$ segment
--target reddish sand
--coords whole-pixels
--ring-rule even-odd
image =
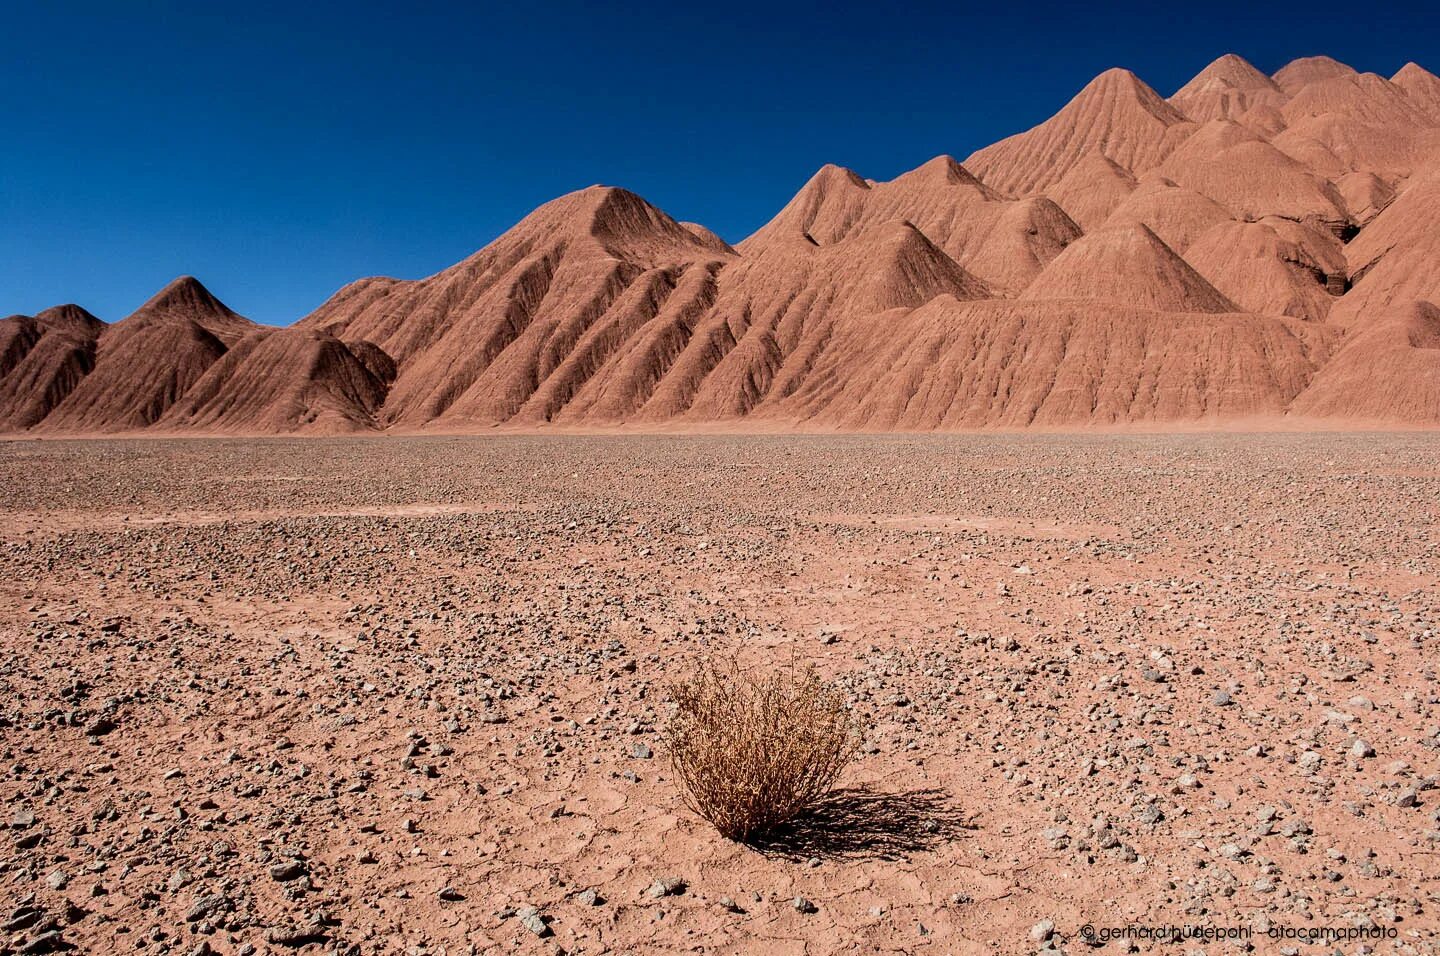
[[[0,442],[0,718],[6,759],[0,869],[9,904],[3,951],[68,942],[80,952],[647,953],[1085,953],[1084,925],[1248,927],[1254,952],[1312,951],[1268,931],[1392,932],[1313,947],[1313,951],[1436,953],[1440,921],[1436,779],[1439,447],[1430,435],[534,437]],[[798,655],[840,682],[869,727],[867,750],[842,780],[848,794],[817,824],[762,852],[724,841],[682,806],[659,734],[668,713],[665,688],[700,653],[734,651],[759,667]],[[1189,942],[1175,952],[1242,952],[1238,944]],[[673,878],[685,891],[651,896],[649,887]]]

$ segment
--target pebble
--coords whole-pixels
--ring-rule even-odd
[[[656,880],[647,888],[646,893],[649,897],[656,899],[674,895],[679,895],[684,893],[688,885],[684,879],[677,877],[664,877]]]
[[[545,938],[552,935],[552,931],[545,918],[535,906],[522,906],[517,909],[515,913],[516,920],[536,937]]]

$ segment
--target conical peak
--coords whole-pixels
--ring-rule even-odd
[[[1062,177],[1061,183],[1075,183],[1094,182],[1097,178],[1118,180],[1133,188],[1137,180],[1131,173],[1102,153],[1093,152],[1085,155]]]
[[[593,185],[569,193],[539,207],[504,234],[496,243],[547,243],[600,245],[606,254],[647,259],[664,249],[683,253],[689,257],[697,257],[709,251],[709,243],[637,194],[624,188],[605,185]],[[490,245],[475,254],[472,259],[486,255]]]
[[[591,227],[592,233],[619,236],[640,231],[649,231],[658,223],[666,220],[673,222],[669,217],[638,195],[622,188],[597,186],[585,191],[593,201]]]
[[[1293,60],[1274,74],[1273,79],[1284,92],[1292,94],[1302,87],[1311,83],[1343,76],[1356,76],[1356,71],[1351,67],[1327,56],[1313,56]]]
[[[1228,53],[1213,61],[1177,92],[1176,98],[1202,93],[1229,90],[1240,90],[1279,89],[1275,81],[1264,74],[1243,58],[1233,53]]]
[[[866,241],[905,245],[913,245],[918,248],[930,248],[938,250],[923,233],[909,219],[896,219],[882,222],[861,232],[855,237],[855,241]]]
[[[208,290],[198,279],[191,275],[182,275],[170,281],[156,296],[211,296]]]
[[[596,184],[563,195],[539,206],[523,219],[518,226],[569,225],[581,222],[587,225],[602,216],[616,214],[626,209],[637,209],[648,204],[639,196],[620,187]]]
[[[1403,67],[1392,78],[1391,83],[1404,92],[1411,102],[1425,112],[1434,120],[1440,120],[1440,78],[1411,61]]]
[[[106,324],[78,304],[68,303],[49,308],[39,313],[36,317],[41,322],[56,328],[88,334],[98,333]]]
[[[1145,86],[1138,76],[1128,69],[1120,67],[1113,67],[1105,70],[1092,79],[1085,89],[1098,89],[1129,88],[1133,89]]]
[[[1102,244],[1113,247],[1143,248],[1166,259],[1176,255],[1150,227],[1142,222],[1135,221],[1113,225],[1089,233],[1081,239],[1096,245]]]
[[[728,255],[734,251],[722,242],[719,248],[705,238],[686,228],[666,213],[637,194],[619,187],[591,187],[602,190],[590,197],[594,202],[590,218],[589,232],[607,248],[618,254],[643,258],[663,250],[686,257],[717,252]]]
[[[1425,83],[1440,83],[1440,78],[1411,60],[1393,75],[1391,81],[1402,86],[1412,83],[1420,82]]]
[[[1021,299],[1098,299],[1165,311],[1218,313],[1238,311],[1237,307],[1207,282],[1145,224],[1133,221],[1086,233],[1057,256],[1021,295]]]
[[[1125,102],[1137,104],[1152,114],[1169,122],[1180,122],[1185,118],[1152,88],[1128,69],[1116,67],[1104,71],[1087,84],[1072,100],[1064,112],[1080,107]]]
[[[871,184],[853,170],[834,164],[825,164],[813,175],[802,191],[818,190],[824,192],[837,188],[856,188],[869,191]]]
[[[1440,78],[1411,61],[1395,74],[1390,82],[1423,105],[1440,108]]]
[[[171,281],[142,306],[134,315],[180,315],[191,319],[197,314],[233,316],[233,312],[221,302],[194,276],[184,275]]]
[[[943,292],[961,298],[981,298],[990,295],[986,286],[960,266],[909,220],[895,219],[875,224],[822,251],[846,276],[858,276],[869,308],[877,311],[900,306],[915,307]]]
[[[951,156],[942,154],[911,170],[896,178],[895,183],[922,183],[929,184],[982,186],[981,182]]]

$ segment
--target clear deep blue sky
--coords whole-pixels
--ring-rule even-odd
[[[633,189],[678,218],[703,222],[734,242],[762,224],[825,162],[837,162],[875,179],[889,178],[943,152],[958,156],[1045,119],[1101,69],[1125,65],[1167,96],[1217,55],[1235,51],[1269,72],[1296,56],[1324,53],[1388,76],[1410,59],[1440,73],[1440,14],[1420,3],[1196,3],[1111,5],[967,4],[635,4],[624,10],[573,2],[352,4],[34,3],[0,0],[0,315],[75,300],[109,321],[121,318],[178,273],[195,274],[237,311],[272,325],[293,322],[347,281],[373,273],[415,278],[438,271],[492,240],[537,204],[597,181]]]

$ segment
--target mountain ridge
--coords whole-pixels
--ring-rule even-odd
[[[0,320],[0,432],[45,435],[148,432],[262,434],[564,427],[694,428],[716,426],[930,429],[1202,424],[1266,420],[1440,426],[1439,249],[1432,224],[1440,213],[1440,78],[1412,61],[1387,78],[1321,56],[1298,59],[1268,76],[1236,54],[1222,54],[1168,98],[1122,67],[1103,71],[1048,120],[959,159],[943,153],[886,182],[831,163],[819,168],[771,220],[733,246],[701,224],[679,221],[630,190],[595,184],[543,204],[490,244],[424,279],[359,278],[288,328],[262,327],[234,312],[192,276],[177,277],[128,316],[109,325],[73,304]]]

